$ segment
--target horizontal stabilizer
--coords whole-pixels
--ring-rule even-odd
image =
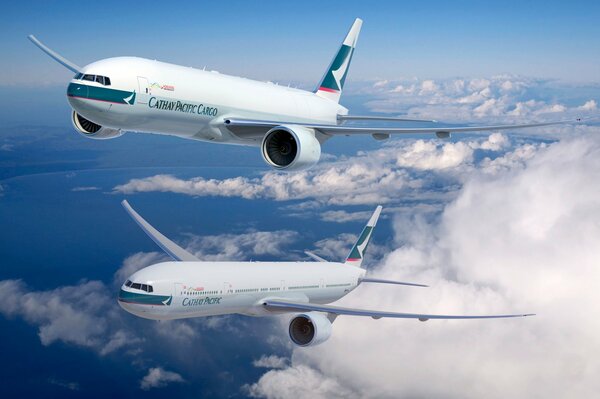
[[[378,283],[389,284],[404,285],[409,286],[424,287],[428,287],[430,286],[421,284],[413,283],[403,282],[392,280],[374,278],[364,277],[360,279],[360,283]]]
[[[309,251],[304,251],[306,255],[307,255],[313,259],[319,262],[328,262],[327,260]]]
[[[379,311],[341,307],[309,303],[299,302],[281,299],[268,299],[263,302],[263,306],[268,310],[277,311],[302,312],[312,312],[310,311],[329,313],[335,315],[364,316],[376,319],[383,318],[398,318],[417,319],[421,321],[426,321],[430,319],[481,319],[504,318],[510,318],[532,316],[535,314],[514,314],[469,316],[471,315],[440,315],[426,314],[404,313]]]
[[[33,35],[29,35],[28,38],[30,41],[56,61],[67,68],[76,73],[81,72],[81,67],[63,57],[45,45],[41,42]]]
[[[175,260],[180,261],[199,261],[199,259],[172,241],[162,234],[152,226],[133,209],[125,199],[121,203],[124,208],[127,212],[146,234],[164,251]]]

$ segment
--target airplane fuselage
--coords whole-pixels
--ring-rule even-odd
[[[327,304],[336,301],[356,288],[365,273],[363,269],[346,264],[330,262],[164,262],[147,267],[133,274],[121,288],[118,300],[122,308],[135,315],[150,319],[175,319],[230,314],[240,314],[254,316],[272,315],[273,311],[266,311],[262,304],[265,299],[274,298],[294,300],[309,303]]]
[[[306,123],[318,123],[337,124],[337,115],[347,114],[347,109],[336,103],[307,91],[233,76],[135,57],[117,57],[98,61],[85,66],[70,82],[67,92],[69,103],[74,110],[85,118],[101,126],[121,130],[172,135],[190,139],[256,146],[261,144],[264,128],[255,135],[250,134],[238,135],[223,125],[223,120],[230,117]],[[102,77],[99,82],[89,77]]]

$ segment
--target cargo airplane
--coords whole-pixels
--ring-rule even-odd
[[[315,90],[308,91],[202,70],[137,57],[119,57],[100,60],[83,67],[78,66],[46,46],[32,35],[28,38],[52,58],[75,73],[67,88],[67,96],[72,109],[71,120],[76,130],[85,137],[96,139],[108,139],[118,137],[127,131],[170,135],[196,140],[260,147],[263,159],[272,167],[278,170],[292,171],[306,169],[316,164],[321,157],[321,145],[333,136],[370,134],[377,140],[387,139],[392,134],[434,133],[438,138],[447,138],[453,133],[511,129],[551,125],[564,122],[518,124],[514,125],[479,126],[392,127],[352,126],[344,122],[361,120],[371,123],[375,121],[400,122],[409,120],[415,122],[436,122],[403,118],[349,115],[348,110],[339,102],[362,24],[362,20],[356,19]]]
[[[432,319],[479,319],[524,317],[532,314],[476,315],[441,315],[395,312],[342,307],[328,304],[345,296],[364,283],[378,283],[425,287],[425,285],[377,278],[368,275],[362,265],[363,258],[382,208],[378,206],[344,262],[329,262],[312,253],[307,252],[314,262],[210,262],[202,261],[160,233],[138,214],[127,202],[122,201],[124,208],[147,235],[175,261],[158,263],[144,268],[131,275],[120,288],[118,302],[123,309],[137,316],[149,319],[162,320],[233,314],[253,316],[265,316],[292,313],[287,333],[294,344],[301,346],[311,346],[324,342],[330,337],[334,320],[339,316],[364,316],[376,319],[385,318],[417,319],[421,321]]]

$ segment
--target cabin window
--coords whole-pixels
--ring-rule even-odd
[[[126,285],[124,286],[131,287],[132,283],[130,280],[127,280],[125,284]]]
[[[133,283],[131,286],[131,288],[136,289],[141,289],[141,284],[137,283]]]
[[[95,80],[96,82],[101,84],[103,85],[105,84],[104,80],[104,76],[102,76],[96,75],[96,79]]]
[[[111,85],[111,81],[109,77],[104,77],[104,81],[105,79],[104,85],[109,86]]]
[[[148,289],[146,284],[145,284],[141,284],[141,290],[146,291],[147,293]]]
[[[74,77],[75,80],[80,80],[83,76],[83,74],[81,73],[77,73]]]
[[[95,81],[95,75],[91,75],[87,74],[82,77],[82,80],[91,81]]]

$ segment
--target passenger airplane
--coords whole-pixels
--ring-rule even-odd
[[[345,125],[345,121],[363,120],[368,121],[424,121],[414,119],[379,117],[351,116],[339,102],[362,24],[362,20],[356,19],[317,87],[311,92],[232,76],[135,57],[121,57],[104,59],[81,67],[66,59],[43,44],[32,35],[28,38],[51,57],[76,74],[68,85],[67,96],[72,109],[72,121],[76,130],[85,137],[96,139],[108,139],[120,136],[126,131],[162,134],[197,140],[259,147],[267,164],[276,169],[289,171],[306,169],[316,164],[321,157],[321,145],[332,136],[343,135],[371,134],[377,140],[387,139],[392,134],[429,133],[445,139],[453,133],[509,129],[543,126],[569,122],[535,123],[515,125],[457,127],[443,126],[422,128],[374,127],[361,127]]]
[[[524,317],[532,314],[486,315],[480,316],[417,314],[370,310],[334,306],[327,304],[342,298],[363,283],[379,283],[426,287],[425,285],[368,277],[362,265],[363,258],[382,208],[378,206],[350,252],[344,263],[329,262],[307,251],[316,262],[203,262],[164,236],[133,210],[127,201],[122,201],[123,207],[148,236],[176,261],[153,264],[132,274],[121,287],[118,298],[121,307],[134,315],[148,319],[161,320],[232,314],[263,316],[287,313],[295,313],[290,322],[288,332],[292,341],[299,346],[311,346],[324,342],[330,337],[334,320],[341,315],[358,316],[418,319],[424,321],[431,319],[478,319]]]

